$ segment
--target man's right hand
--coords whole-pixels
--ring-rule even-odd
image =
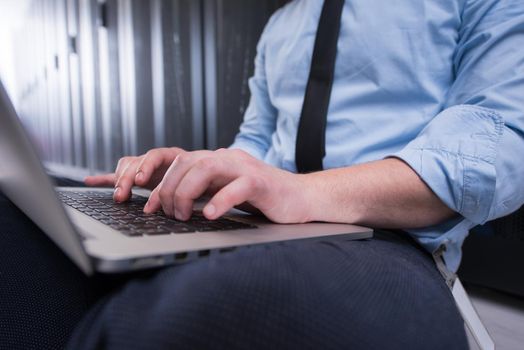
[[[95,176],[89,176],[84,179],[87,186],[115,186],[114,196],[114,200],[118,202],[123,202],[129,199],[131,195],[131,190],[134,185],[152,190],[160,183],[165,173],[177,156],[185,151],[180,148],[172,147],[174,148],[160,148],[151,150],[142,156],[134,157],[124,157],[120,159],[114,173]]]

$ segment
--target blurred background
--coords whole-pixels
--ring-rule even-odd
[[[111,170],[121,156],[141,154],[154,147],[175,146],[191,149],[226,147],[231,143],[240,123],[250,96],[247,81],[252,74],[257,41],[268,18],[286,0],[0,0],[0,73],[19,114],[39,149],[47,167],[52,170],[69,176]]]

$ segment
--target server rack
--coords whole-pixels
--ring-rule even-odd
[[[98,0],[96,19],[98,42],[98,57],[100,73],[100,110],[102,122],[104,151],[103,154],[103,169],[109,171],[113,169],[117,161],[123,153],[123,140],[122,136],[123,132],[121,118],[122,120],[120,101],[121,101],[120,84],[119,60],[118,41],[119,37],[118,28],[118,14],[117,9],[118,5],[116,0]]]
[[[204,40],[205,60],[204,64],[206,93],[206,124],[207,148],[226,147],[231,144],[241,122],[250,97],[248,85],[248,79],[253,73],[256,48],[260,34],[271,14],[288,1],[282,0],[204,0]]]
[[[50,167],[94,173],[110,171],[122,155],[139,155],[154,147],[179,146],[187,149],[216,148],[229,145],[237,131],[249,98],[247,79],[252,74],[255,49],[259,36],[270,14],[285,2],[280,0],[44,0],[33,0],[31,19],[21,36],[19,52],[27,59],[19,59],[19,69],[24,81],[20,94],[22,116]]]
[[[67,20],[66,24],[67,34],[69,78],[69,91],[71,103],[70,118],[72,129],[72,138],[73,168],[87,168],[84,123],[82,97],[82,89],[81,78],[80,59],[78,51],[79,19],[79,15],[78,0],[66,0],[67,16]]]

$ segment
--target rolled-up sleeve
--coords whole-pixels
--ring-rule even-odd
[[[449,268],[456,271],[460,262],[460,248],[471,227],[508,214],[520,207],[524,202],[524,52],[524,4],[521,0],[493,1],[470,0],[465,4],[456,52],[454,58],[455,81],[449,92],[444,110],[433,118],[420,134],[403,149],[394,155],[409,164],[444,203],[458,213],[460,217],[437,226],[409,232],[420,242],[434,250],[443,244],[447,247],[444,257]]]

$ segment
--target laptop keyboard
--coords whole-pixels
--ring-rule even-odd
[[[195,212],[189,221],[180,221],[168,217],[161,211],[151,214],[143,214],[143,208],[148,199],[134,194],[131,199],[124,203],[115,203],[110,192],[90,191],[58,191],[59,197],[66,205],[70,206],[129,237],[140,237],[146,235],[160,235],[179,234],[199,232],[232,230],[256,228],[256,226],[224,218],[209,220],[204,217],[201,212]]]

